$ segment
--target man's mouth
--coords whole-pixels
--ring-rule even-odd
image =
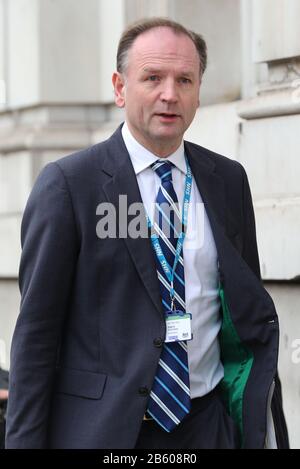
[[[156,115],[162,118],[167,119],[174,119],[180,117],[178,114],[172,113],[157,113]]]

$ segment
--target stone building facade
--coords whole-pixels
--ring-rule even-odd
[[[138,18],[149,16],[167,16],[204,35],[208,43],[209,61],[201,92],[201,107],[192,126],[186,134],[186,138],[239,161],[245,166],[249,177],[255,207],[261,268],[264,281],[276,304],[281,324],[280,369],[284,395],[284,404],[293,448],[300,448],[300,239],[298,232],[300,225],[300,43],[299,39],[300,7],[298,0],[134,0],[0,0],[0,365],[8,368],[11,337],[20,302],[17,281],[20,252],[20,225],[22,214],[29,192],[38,173],[47,162],[102,140],[110,135],[123,118],[123,113],[114,107],[111,75],[115,67],[115,57],[118,38],[126,25]]]

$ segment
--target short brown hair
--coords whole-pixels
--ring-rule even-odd
[[[206,43],[202,36],[194,32],[187,29],[180,24],[167,18],[158,17],[156,18],[152,18],[140,20],[129,26],[123,33],[120,39],[117,52],[117,71],[120,73],[124,73],[127,67],[128,53],[134,42],[137,37],[145,32],[154,28],[163,27],[168,27],[176,34],[183,34],[189,37],[196,47],[200,60],[200,76],[202,76],[207,66],[207,48]]]

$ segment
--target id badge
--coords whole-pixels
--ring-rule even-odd
[[[166,334],[165,343],[173,342],[186,341],[192,339],[191,323],[191,319],[192,315],[188,313],[185,313],[181,311],[176,310],[174,311],[166,311]]]

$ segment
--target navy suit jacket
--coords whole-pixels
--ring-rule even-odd
[[[22,254],[19,280],[22,297],[20,312],[12,341],[11,362],[6,444],[6,448],[134,448],[162,349],[161,344],[166,334],[153,249],[149,238],[99,238],[96,233],[97,207],[102,201],[114,204],[118,221],[119,195],[127,195],[128,204],[141,201],[137,180],[121,134],[121,126],[108,140],[46,166],[36,181],[25,210],[22,225]],[[204,201],[217,247],[220,269],[223,323],[220,339],[225,370],[223,386],[228,409],[240,427],[243,447],[248,448],[263,448],[266,432],[266,415],[269,390],[275,378],[276,384],[273,400],[273,414],[279,447],[286,447],[288,443],[281,403],[280,384],[277,379],[278,323],[273,302],[261,284],[251,197],[246,175],[240,164],[192,143],[185,142],[185,150],[197,185]]]

